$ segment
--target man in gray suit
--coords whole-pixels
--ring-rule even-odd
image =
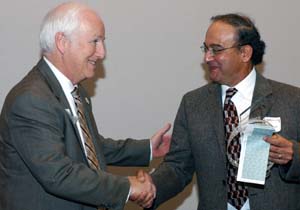
[[[183,98],[175,120],[170,150],[162,163],[150,177],[145,175],[146,179],[152,179],[157,188],[157,194],[152,209],[179,193],[191,180],[195,171],[197,177],[199,202],[197,210],[231,210],[235,209],[250,210],[300,210],[300,150],[299,146],[300,134],[300,89],[291,86],[267,79],[256,71],[255,66],[262,62],[265,46],[253,22],[247,17],[237,14],[226,14],[212,17],[212,22],[207,31],[202,48],[204,52],[204,60],[208,68],[209,76],[212,82],[202,87],[187,93]],[[228,172],[232,164],[228,157],[231,150],[227,150],[227,143],[225,135],[225,124],[229,124],[223,110],[227,89],[236,88],[231,100],[235,105],[239,118],[239,122],[255,118],[276,117],[279,125],[281,120],[281,130],[272,136],[266,136],[261,140],[270,143],[269,160],[273,165],[268,174],[264,185],[236,182],[236,173],[232,180]],[[233,183],[237,188],[230,190]],[[237,146],[235,151],[240,151],[241,147]],[[243,189],[236,192],[239,188]]]
[[[106,171],[106,165],[131,166],[147,166],[151,158],[162,156],[169,150],[170,138],[166,133],[170,127],[170,123],[157,132],[151,139],[138,140],[128,139],[118,141],[102,137],[98,132],[92,112],[91,101],[79,82],[94,76],[97,60],[101,60],[105,57],[104,42],[105,33],[103,23],[96,12],[84,5],[77,3],[65,3],[50,11],[45,18],[41,28],[40,41],[43,56],[36,66],[11,90],[6,99],[0,117],[0,210],[89,210],[103,208],[121,210],[129,198],[145,207],[149,206],[155,195],[155,186],[146,180],[140,181],[134,176],[124,177],[111,174]],[[79,96],[73,97],[74,89],[78,90]]]

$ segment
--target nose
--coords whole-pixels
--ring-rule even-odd
[[[102,60],[103,58],[104,60],[105,54],[106,53],[105,50],[104,42],[102,41],[98,43],[97,43],[96,47],[96,51],[95,54],[97,57],[97,58]]]
[[[210,50],[209,49],[206,53],[205,51],[204,58],[205,63],[210,62],[208,61],[214,60],[214,57]]]

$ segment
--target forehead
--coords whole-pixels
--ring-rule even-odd
[[[105,35],[105,28],[103,22],[99,16],[95,13],[91,11],[86,11],[82,13],[81,18],[81,22],[80,29],[82,32],[86,32],[92,35],[104,37]]]
[[[236,29],[231,25],[221,21],[215,21],[217,22],[213,22],[209,27],[206,33],[205,42],[208,45],[216,44],[217,45],[221,45],[229,43],[233,43],[235,42],[236,34]]]

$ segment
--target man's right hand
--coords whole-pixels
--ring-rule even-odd
[[[150,208],[156,195],[156,187],[155,187],[149,174],[141,170],[139,170],[136,176],[130,176],[128,177],[129,179],[131,190],[129,198],[132,201],[136,203],[144,208]]]

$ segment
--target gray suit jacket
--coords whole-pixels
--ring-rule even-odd
[[[153,209],[166,200],[180,192],[191,180],[194,172],[196,173],[199,193],[199,199],[198,210],[227,210],[227,189],[226,178],[227,174],[226,167],[227,162],[225,146],[222,104],[221,95],[221,87],[217,84],[210,84],[187,93],[183,98],[175,121],[171,147],[169,154],[165,157],[164,161],[153,175],[153,179],[157,187],[157,197],[154,204]],[[299,157],[300,153],[299,143],[300,137],[300,90],[297,88],[266,79],[257,73],[257,78],[252,102],[251,117],[281,117],[282,124],[282,128],[279,134],[294,141],[294,152],[293,161],[284,166],[274,165],[271,171],[271,175],[266,181],[265,186],[257,185],[249,185],[249,198],[251,210],[300,210],[300,161]]]
[[[0,118],[0,210],[95,210],[97,206],[104,206],[110,209],[119,210],[123,209],[129,190],[130,185],[127,178],[114,175],[105,172],[106,165],[133,166],[148,165],[150,154],[149,140],[136,141],[129,139],[122,141],[117,141],[110,139],[106,139],[99,134],[93,117],[90,100],[81,86],[79,88],[83,100],[87,122],[91,133],[97,154],[102,170],[96,171],[89,168],[77,128],[69,111],[70,107],[59,83],[43,59],[30,72],[25,78],[10,91],[4,103]]]

